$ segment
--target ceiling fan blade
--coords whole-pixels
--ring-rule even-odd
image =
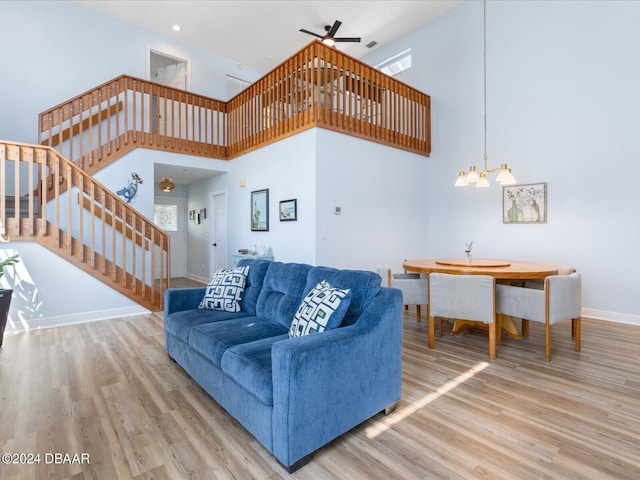
[[[336,33],[339,27],[341,26],[342,22],[341,22],[338,20],[336,20],[330,30],[327,34],[329,37],[333,37]]]
[[[344,37],[340,38],[334,38],[334,41],[337,42],[351,42],[355,43],[357,42],[361,42],[361,38],[359,37]]]
[[[300,29],[300,32],[302,32],[316,37],[321,39],[324,38],[322,35],[319,35],[315,33],[304,29]]]

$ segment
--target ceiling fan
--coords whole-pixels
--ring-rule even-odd
[[[305,29],[300,29],[300,31],[321,39],[323,43],[333,47],[337,42],[360,42],[362,38],[358,37],[335,37],[335,35],[342,23],[338,20],[336,20],[333,25],[328,25],[324,26],[326,34],[322,35],[309,31]]]

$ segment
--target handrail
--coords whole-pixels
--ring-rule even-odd
[[[170,286],[170,243],[168,235],[84,171],[50,147],[0,141],[0,234],[13,241],[35,240],[149,309],[162,309],[163,291]],[[13,198],[14,210],[8,214],[6,197]],[[22,199],[27,199],[28,208],[23,212],[19,207]],[[53,192],[50,200],[42,193],[45,189]],[[70,191],[61,189],[62,184],[72,187]]]
[[[366,64],[319,41],[314,41],[232,99],[227,104],[228,133],[227,138],[227,157],[232,158],[311,127],[321,127],[428,156],[431,150],[430,133],[430,97]]]
[[[122,75],[39,114],[38,144],[55,147],[63,155],[84,170],[93,173],[134,149],[140,147],[219,159],[225,158],[225,102],[126,75]]]
[[[56,147],[59,152],[86,171],[92,173],[134,149],[140,147],[227,160],[313,127],[325,128],[427,156],[431,151],[430,130],[430,97],[352,57],[318,41],[314,41],[226,103],[126,75],[122,75],[40,114],[38,140],[40,144]]]

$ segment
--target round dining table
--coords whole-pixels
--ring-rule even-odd
[[[508,283],[513,280],[520,280],[543,279],[547,276],[557,274],[558,269],[557,265],[511,260],[479,259],[468,260],[462,257],[461,259],[412,259],[404,261],[403,268],[408,271],[422,273],[431,273],[436,272],[440,273],[459,274],[489,275],[495,277],[499,283]]]
[[[550,275],[558,274],[558,265],[531,262],[510,260],[452,258],[450,259],[410,259],[404,261],[403,267],[406,271],[429,274],[434,272],[452,274],[481,275],[489,275],[495,277],[497,283],[511,284],[520,281],[542,279]],[[511,317],[499,315],[502,330],[510,336],[517,339],[522,339]],[[476,322],[456,320],[451,334],[456,334],[466,328],[486,328],[483,324]]]

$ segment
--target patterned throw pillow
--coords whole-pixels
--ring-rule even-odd
[[[332,287],[325,279],[310,291],[303,300],[296,313],[289,330],[289,337],[296,337],[323,332],[327,329],[337,328],[340,324],[345,315],[351,300],[350,289],[342,290]]]
[[[200,309],[207,309],[220,310],[233,313],[241,311],[241,303],[244,292],[246,280],[250,266],[244,266],[231,269],[223,269],[214,273],[205,291],[205,294],[198,307]]]

